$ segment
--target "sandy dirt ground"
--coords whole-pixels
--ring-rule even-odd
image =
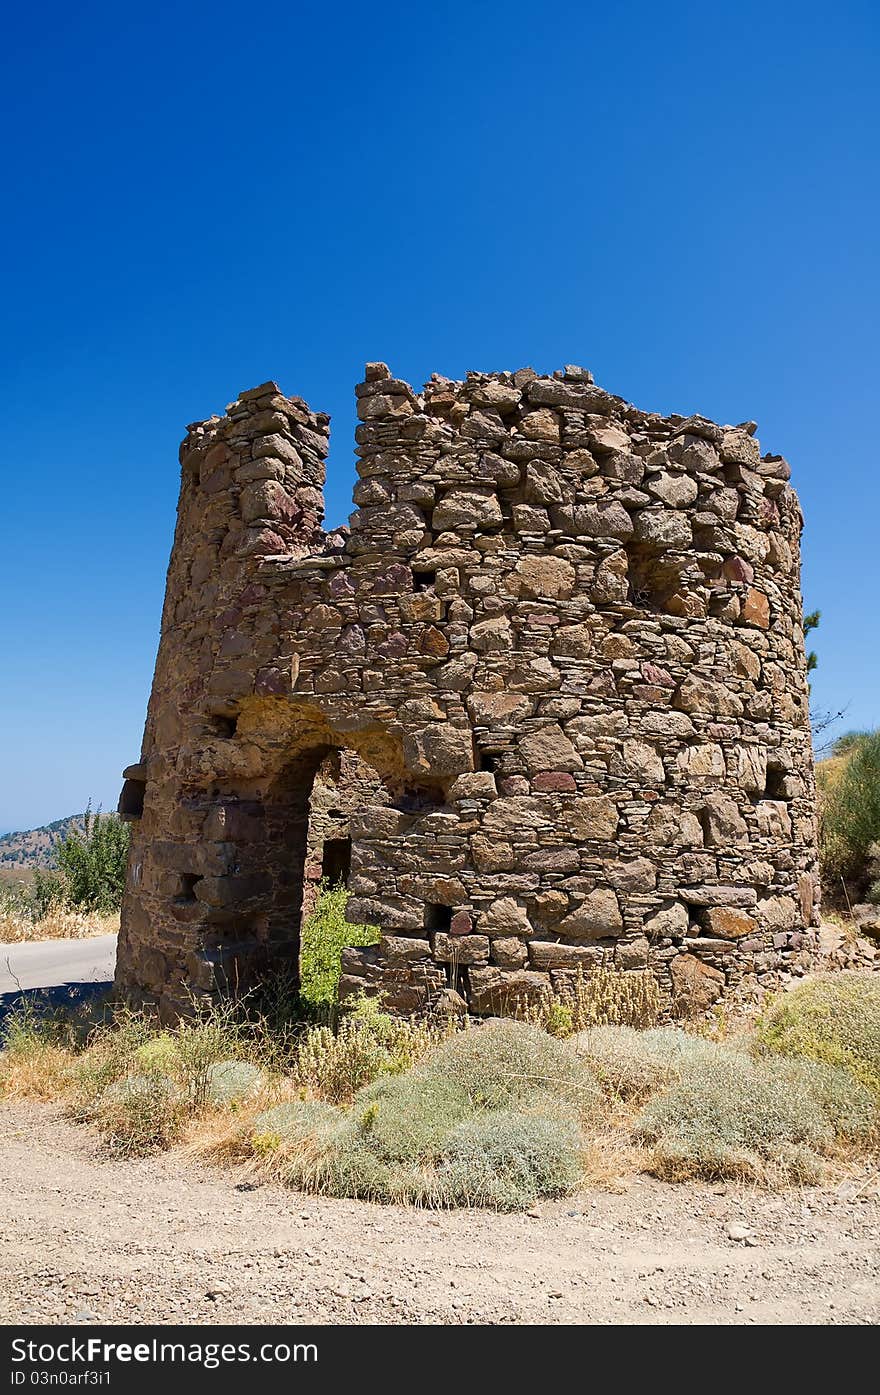
[[[304,1196],[273,1187],[249,1188],[231,1171],[203,1167],[175,1154],[133,1161],[106,1156],[92,1131],[68,1122],[47,1105],[0,1106],[0,1318],[4,1324],[47,1322],[269,1323],[870,1324],[880,1319],[880,1193],[876,1171],[827,1189],[772,1195],[730,1186],[672,1186],[639,1176],[622,1195],[599,1190],[536,1208],[535,1214],[439,1213]]]

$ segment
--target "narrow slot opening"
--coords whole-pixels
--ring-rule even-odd
[[[393,807],[400,812],[409,813],[419,813],[441,808],[445,806],[445,794],[440,786],[425,786],[423,787],[405,787],[394,801]]]
[[[777,762],[768,762],[764,794],[764,799],[781,800],[785,798],[785,783],[787,776],[787,772],[784,766]]]
[[[322,850],[322,877],[332,886],[347,885],[351,867],[351,854],[352,846],[350,838],[331,838],[324,842]]]

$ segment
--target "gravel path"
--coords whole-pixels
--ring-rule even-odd
[[[501,1216],[483,1212],[437,1213],[302,1196],[272,1187],[239,1190],[235,1173],[202,1167],[173,1154],[131,1162],[103,1156],[94,1134],[62,1119],[48,1106],[6,1104],[0,1108],[0,1318],[1,1322],[267,1323],[872,1323],[880,1320],[880,1194],[876,1172],[832,1189],[771,1196],[734,1187],[672,1186],[637,1177],[625,1195],[600,1191],[538,1208],[541,1214]]]

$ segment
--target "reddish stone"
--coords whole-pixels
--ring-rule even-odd
[[[347,572],[341,571],[335,574],[330,580],[328,588],[331,595],[335,598],[354,595],[354,587]]]
[[[500,776],[497,781],[499,793],[506,796],[516,796],[527,795],[530,791],[529,781],[524,776],[518,775]]]
[[[743,584],[750,585],[754,578],[754,570],[751,564],[741,557],[736,555],[726,559],[723,565],[723,571],[726,579]]]
[[[403,563],[392,563],[381,577],[377,579],[374,589],[376,594],[387,593],[400,593],[412,591],[413,587],[413,578],[411,569]]]
[[[674,688],[676,685],[676,681],[667,670],[650,662],[641,664],[641,674],[647,682],[656,686]]]
[[[449,928],[450,935],[469,935],[473,929],[473,920],[471,915],[465,911],[458,911],[452,917]]]
[[[407,651],[407,641],[405,636],[400,632],[393,632],[384,643],[378,646],[378,653],[384,657],[389,658],[401,658]]]
[[[743,602],[742,619],[746,624],[751,624],[763,629],[769,628],[770,620],[769,599],[764,593],[754,588],[750,588],[747,592]]]
[[[571,774],[559,771],[546,771],[535,775],[532,780],[532,790],[543,792],[574,792],[576,788],[575,780]]]

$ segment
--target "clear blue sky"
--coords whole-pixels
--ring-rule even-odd
[[[0,236],[3,270],[2,590],[4,619],[0,684],[0,831],[43,823],[94,801],[114,805],[121,766],[138,757],[177,495],[177,448],[186,423],[222,409],[237,391],[271,377],[333,416],[329,521],[345,521],[352,482],[353,389],[366,359],[380,358],[417,385],[431,372],[589,365],[601,383],[647,408],[757,421],[763,447],[789,456],[807,515],[805,600],[823,610],[814,696],[821,707],[849,707],[846,726],[880,725],[877,562],[880,473],[878,458],[878,11],[875,3],[576,3],[360,4],[219,4],[14,6],[5,19],[0,96],[6,132]]]

